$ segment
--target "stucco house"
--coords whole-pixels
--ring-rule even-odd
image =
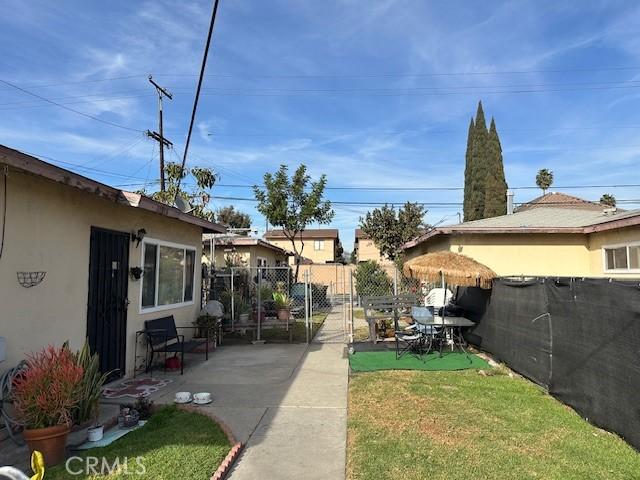
[[[362,229],[358,228],[355,231],[354,249],[356,253],[356,260],[358,263],[368,261],[375,261],[380,264],[385,265],[390,265],[394,263],[382,255],[372,239],[371,239],[364,233]]]
[[[309,260],[314,263],[332,263],[338,260],[338,252],[341,248],[338,229],[307,229],[299,234],[295,239],[296,247],[301,256]],[[283,231],[278,229],[274,229],[267,231],[264,235],[264,239],[279,247],[290,251],[293,250],[291,242],[285,235]],[[291,265],[295,264],[295,257],[290,257],[289,262]]]
[[[285,249],[261,239],[252,237],[233,235],[205,234],[203,238],[203,261],[209,265],[211,264],[212,250],[214,254],[214,264],[215,268],[224,268],[229,262],[236,263],[241,263],[246,266],[251,268],[262,267],[279,267],[288,265],[288,258],[292,254]]]
[[[467,255],[488,266],[501,276],[558,276],[635,278],[640,277],[640,210],[620,211],[595,204],[576,206],[577,202],[550,201],[549,197],[545,196],[544,205],[529,205],[511,214],[453,225],[434,228],[406,244],[404,249],[408,259],[429,252],[447,250]]]
[[[144,196],[111,187],[4,146],[0,146],[0,307],[0,336],[6,338],[6,359],[1,365],[2,369],[14,366],[29,352],[69,340],[72,348],[79,348],[87,337],[92,348],[100,354],[103,371],[117,369],[122,376],[131,374],[136,364],[134,352],[136,331],[143,329],[145,320],[173,314],[177,325],[190,326],[199,313],[201,301],[201,258],[203,233],[224,232],[224,227],[193,216]]]

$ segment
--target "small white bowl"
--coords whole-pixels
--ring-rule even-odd
[[[191,393],[189,392],[177,392],[175,393],[175,397],[174,399],[175,403],[188,403],[192,400]]]
[[[211,398],[211,394],[208,392],[199,392],[201,393],[196,393],[193,395],[193,399],[195,404],[206,404],[211,403],[212,399]]]

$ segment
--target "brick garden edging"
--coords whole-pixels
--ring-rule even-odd
[[[237,441],[232,431],[226,423],[213,414],[202,409],[188,405],[178,405],[178,408],[193,413],[195,413],[207,416],[217,422],[225,434],[229,442],[232,446],[227,455],[210,478],[210,480],[222,480],[229,472],[243,448],[243,444]]]

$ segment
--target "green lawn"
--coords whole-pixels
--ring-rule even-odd
[[[226,436],[217,423],[208,417],[197,413],[186,412],[171,406],[162,409],[152,416],[146,425],[130,433],[106,447],[93,449],[82,452],[77,456],[106,458],[109,465],[113,465],[115,458],[128,459],[128,474],[124,470],[112,475],[73,475],[67,472],[64,464],[46,470],[45,479],[105,479],[148,478],[156,480],[209,479],[228,453],[231,447]],[[137,467],[134,459],[139,456],[144,457],[142,461],[147,471],[144,475],[135,475]],[[71,465],[72,471],[82,468],[83,463],[75,460]]]
[[[261,331],[261,338],[267,342],[274,343],[287,343],[289,340],[289,333],[284,326],[281,328],[266,328]],[[289,327],[293,329],[292,336],[292,343],[302,343],[306,342],[306,331],[304,318],[302,319],[296,319]],[[247,331],[246,335],[241,335],[239,332],[225,333],[223,342],[230,341],[234,343],[250,343],[253,338],[253,331]],[[317,312],[312,317],[312,338],[322,325],[328,314],[327,312]]]
[[[617,436],[595,428],[582,419],[573,411],[527,380],[506,375],[502,369],[491,369],[488,377],[471,370],[456,372],[390,371],[357,374],[351,378],[349,391],[348,450],[348,476],[350,480],[400,479],[404,480],[433,479],[576,479],[640,479],[640,455]]]

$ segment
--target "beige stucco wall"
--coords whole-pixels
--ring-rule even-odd
[[[600,276],[622,278],[640,278],[640,272],[604,272],[603,247],[608,246],[640,242],[640,226],[633,226],[620,229],[595,233],[588,235],[589,260],[591,276]]]
[[[235,257],[242,261],[245,265],[253,268],[257,267],[258,257],[265,258],[267,262],[267,267],[275,267],[277,261],[285,265],[287,261],[287,256],[270,248],[260,245],[248,246],[250,245],[226,246],[215,245],[215,264],[218,268],[222,268],[226,266],[226,262],[225,257],[231,254],[229,250],[233,249]],[[209,247],[205,243],[203,255],[203,262],[209,264]]]
[[[89,265],[90,231],[93,226],[130,233],[140,228],[146,229],[147,237],[193,246],[197,251],[196,259],[201,258],[202,228],[143,210],[119,205],[84,192],[32,176],[10,171],[8,181],[8,194],[4,253],[0,261],[0,335],[7,338],[7,361],[0,364],[0,370],[14,365],[28,352],[40,349],[48,344],[59,345],[69,339],[73,349],[81,347],[86,334]],[[196,279],[193,304],[160,312],[139,314],[141,281],[128,280],[128,297],[131,302],[128,308],[126,356],[126,373],[131,374],[134,363],[135,332],[143,328],[143,320],[173,314],[178,325],[190,325],[199,312],[201,264],[196,260]],[[32,288],[25,288],[19,285],[16,278],[16,271],[46,271],[46,277],[41,284]],[[131,242],[129,267],[141,266],[141,249]]]
[[[357,262],[369,261],[369,260],[378,262],[385,265],[393,263],[391,261],[381,255],[379,250],[376,246],[373,240],[367,239],[358,239],[357,246]]]
[[[488,266],[500,276],[585,276],[596,277],[600,276],[621,278],[628,277],[636,278],[640,276],[637,272],[623,273],[604,273],[603,268],[602,249],[603,245],[608,245],[640,241],[640,227],[635,226],[617,230],[592,234],[533,234],[449,235],[436,237],[420,244],[406,252],[407,259],[426,253],[447,250],[467,255]]]
[[[299,252],[303,249],[301,255],[313,261],[313,263],[323,263],[335,261],[335,239],[326,238],[316,240],[324,240],[324,250],[314,250],[314,239],[305,239],[303,243],[301,240],[295,240],[296,247]],[[286,250],[293,251],[292,245],[290,239],[268,239],[269,242]],[[292,255],[289,259],[289,262],[292,266],[295,262],[295,259]]]

